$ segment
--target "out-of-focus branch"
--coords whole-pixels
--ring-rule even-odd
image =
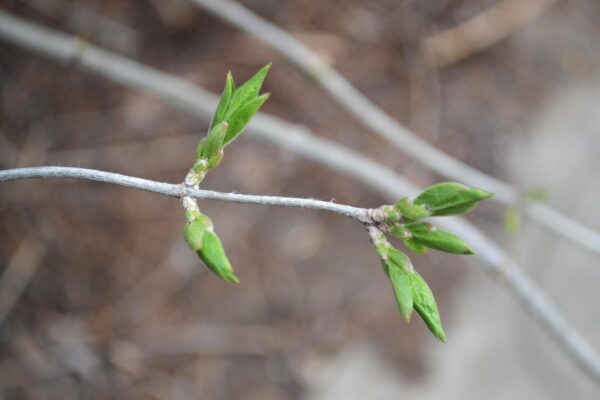
[[[109,18],[105,17],[79,2],[55,0],[22,0],[30,7],[39,12],[55,20],[60,22],[69,29],[77,32],[93,39],[103,45],[131,56],[137,53],[139,49],[141,40],[140,34],[133,29]]]
[[[0,11],[0,37],[14,44],[45,55],[64,63],[76,62],[80,67],[132,88],[143,90],[186,112],[198,117],[210,118],[217,104],[216,96],[190,83],[89,44],[83,44],[79,39],[24,21]],[[530,315],[540,322],[542,326],[557,343],[596,383],[600,383],[600,358],[593,347],[565,319],[562,314],[544,293],[503,250],[463,218],[442,218],[437,224],[465,238],[476,252],[482,263],[478,264],[500,282],[506,284]],[[339,144],[317,137],[305,128],[293,125],[274,117],[258,113],[249,126],[250,133],[354,178],[369,188],[393,201],[403,196],[416,194],[418,190],[412,183],[385,167]]]
[[[496,44],[541,15],[546,10],[555,4],[557,0],[501,0],[492,7],[459,25],[447,30],[428,37],[422,42],[422,50],[428,64],[435,68],[443,68],[484,50]]]
[[[600,234],[544,204],[527,201],[516,188],[482,172],[452,157],[423,140],[391,117],[359,91],[337,71],[329,65],[314,51],[282,29],[270,23],[238,3],[228,0],[189,0],[220,18],[260,39],[288,59],[321,86],[328,94],[368,128],[383,137],[408,156],[420,162],[426,167],[445,177],[477,187],[481,187],[497,193],[493,199],[507,205],[523,208],[525,215],[565,239],[600,254]],[[529,0],[536,4],[547,0]]]
[[[38,269],[42,261],[45,252],[43,247],[33,235],[29,234],[18,247],[16,252],[6,266],[0,278],[0,323],[4,322],[7,317],[25,290]]]

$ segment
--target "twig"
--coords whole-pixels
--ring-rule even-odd
[[[0,11],[0,36],[18,45],[66,63],[77,60],[81,67],[112,80],[133,88],[143,90],[192,115],[210,118],[217,103],[216,96],[185,81],[88,44],[82,48],[78,39],[24,21]],[[596,383],[600,383],[600,359],[595,350],[565,319],[562,314],[543,292],[503,250],[485,236],[475,227],[462,218],[444,218],[439,221],[439,225],[460,235],[477,251],[478,256],[483,262],[479,265],[493,277],[511,289],[529,314],[541,323],[543,327],[563,349]],[[370,159],[331,141],[317,137],[305,128],[287,123],[274,117],[259,113],[248,126],[251,133],[298,154],[314,160],[351,177],[393,201],[403,196],[417,194],[418,188],[404,178]]]
[[[414,159],[442,176],[477,187],[481,187],[497,193],[493,200],[514,207],[522,207],[525,215],[561,237],[596,253],[600,253],[600,234],[548,206],[523,199],[518,189],[508,184],[484,173],[452,157],[420,138],[413,132],[392,118],[373,102],[360,92],[338,72],[324,61],[319,55],[284,30],[263,19],[242,5],[228,0],[189,0],[222,19],[260,39],[284,56],[315,81],[335,100],[372,131],[387,140],[406,155]]]
[[[503,40],[517,30],[538,17],[551,6],[555,4],[557,0],[501,0],[497,4],[463,23],[455,27],[428,37],[422,42],[422,51],[427,62],[434,68],[443,68],[484,50]]]
[[[90,169],[70,167],[59,167],[49,166],[47,167],[21,168],[5,170],[0,170],[0,182],[33,178],[72,178],[109,183],[179,198],[186,196],[198,199],[211,200],[250,204],[295,207],[328,211],[349,217],[366,224],[374,222],[367,209],[349,206],[320,200],[288,197],[250,195],[234,193],[225,193],[208,190],[190,188],[180,184],[170,184],[114,173]]]

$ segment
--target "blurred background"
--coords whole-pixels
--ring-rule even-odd
[[[177,200],[106,184],[60,180],[32,180],[0,184],[0,398],[5,399],[441,399],[598,399],[598,386],[565,356],[502,286],[482,273],[475,260],[438,253],[411,256],[436,293],[447,335],[447,344],[438,344],[418,317],[408,326],[398,314],[390,286],[362,227],[344,217],[311,211],[201,201],[201,208],[211,217],[242,283],[234,287],[214,277],[187,248],[182,236],[183,212]],[[549,192],[548,204],[600,231],[600,68],[600,5],[596,0],[510,1],[515,21],[538,6],[538,14],[481,51],[436,63],[426,51],[425,41],[505,2],[501,0],[320,0],[250,0],[242,3],[312,47],[385,111],[443,151],[524,191]],[[359,151],[423,186],[442,180],[370,132],[285,59],[254,38],[184,0],[0,0],[1,10],[73,34],[219,93],[229,69],[240,83],[268,61],[275,62],[264,87],[273,94],[263,110]],[[61,65],[0,40],[0,168],[55,165],[95,168],[169,182],[180,182],[191,165],[195,143],[204,135],[209,121],[189,116],[141,92],[128,89],[70,65]],[[592,343],[600,349],[600,272],[597,257],[525,221],[519,230],[515,212],[494,204],[484,204],[468,217],[512,254]],[[387,201],[352,179],[263,141],[243,136],[227,149],[222,165],[209,174],[202,187],[218,190],[317,198],[373,208]]]

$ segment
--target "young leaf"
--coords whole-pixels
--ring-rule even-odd
[[[271,66],[271,62],[258,71],[257,73],[233,92],[224,120],[229,121],[230,116],[247,103],[257,97],[267,74]]]
[[[389,249],[392,247],[387,243],[382,243],[375,245],[375,250],[379,257],[382,261],[387,261],[388,259]]]
[[[395,266],[400,268],[409,274],[413,272],[414,270],[413,266],[409,258],[402,252],[390,246],[388,254],[388,263],[394,264]]]
[[[433,294],[424,279],[415,271],[413,274],[410,274],[412,291],[412,296],[414,308],[422,318],[430,330],[440,341],[445,342],[445,334],[443,330],[438,309]]]
[[[196,148],[195,158],[196,162],[201,159],[204,158],[205,148],[206,146],[207,138],[202,138],[199,142]]]
[[[423,218],[425,218],[431,215],[431,211],[425,205],[419,204],[414,204],[409,198],[405,197],[398,202],[394,206],[401,214],[404,220],[409,221],[417,221]]]
[[[444,208],[443,210],[439,210],[432,213],[432,216],[440,216],[457,215],[464,214],[471,211],[477,207],[477,201],[472,203],[467,203],[456,206]]]
[[[410,275],[403,269],[397,267],[394,263],[390,263],[388,267],[390,281],[391,281],[396,301],[398,308],[407,321],[410,322],[413,308],[412,281]]]
[[[458,183],[448,182],[441,183],[431,186],[414,199],[414,204],[421,205],[425,205],[431,212],[431,216],[440,216],[458,214],[468,211],[474,208],[478,202],[490,198],[494,194],[481,190],[467,187]]]
[[[423,244],[416,239],[412,238],[411,239],[403,240],[404,245],[410,249],[418,253],[424,254],[428,252],[428,247]]]
[[[202,239],[202,246],[198,253],[205,265],[213,272],[224,280],[234,283],[239,283],[239,279],[235,275],[232,267],[226,255],[220,240],[216,234],[210,230],[206,230]]]
[[[228,119],[230,124],[223,146],[227,145],[239,135],[249,122],[250,120],[262,105],[268,98],[270,94],[264,94],[249,101],[234,112]]]
[[[226,136],[229,128],[229,124],[227,122],[223,121],[210,130],[209,134],[203,147],[203,151],[201,157],[208,159],[214,155],[218,150],[222,149],[224,142]]]
[[[401,213],[394,206],[388,205],[384,205],[386,206],[382,206],[382,210],[385,216],[385,222],[390,225],[397,222],[401,221],[402,217]]]
[[[412,234],[413,238],[427,247],[446,252],[457,254],[474,254],[474,250],[469,247],[463,240],[452,234],[438,229],[428,223],[414,223],[406,225],[406,227]]]
[[[192,250],[197,252],[201,250],[202,246],[204,233],[206,232],[206,227],[200,221],[196,220],[195,221],[189,222],[184,225],[184,237],[188,245]]]
[[[212,154],[208,160],[208,164],[207,167],[209,171],[219,165],[223,158],[224,154],[223,149],[218,150]]]
[[[390,227],[389,231],[393,236],[400,240],[406,240],[412,238],[412,234],[406,227],[406,225],[396,224],[397,225]]]
[[[224,90],[222,94],[218,105],[210,125],[210,131],[217,125],[224,121],[225,115],[227,114],[233,93],[235,92],[235,86],[233,78],[231,72],[228,72],[227,76]]]

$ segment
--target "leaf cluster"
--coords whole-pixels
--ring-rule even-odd
[[[210,125],[208,135],[200,141],[196,149],[195,161],[185,183],[195,188],[203,179],[207,172],[219,165],[223,157],[223,149],[236,138],[240,135],[251,119],[268,98],[269,94],[259,94],[260,89],[271,66],[270,62],[237,89],[231,73],[227,74],[225,86],[218,105]],[[190,248],[197,253],[205,265],[215,274],[226,281],[233,283],[239,282],[227,257],[219,237],[214,233],[212,222],[194,206],[186,211],[186,222],[184,228],[184,237]]]
[[[440,230],[430,223],[420,220],[430,217],[463,214],[475,208],[478,203],[492,196],[492,193],[450,182],[433,185],[417,196],[414,200],[406,197],[394,204],[382,207],[385,218],[381,228],[381,236],[375,240],[376,251],[380,258],[385,272],[391,282],[400,313],[409,321],[414,309],[419,314],[433,334],[441,341],[445,341],[445,334],[443,330],[439,313],[433,293],[423,278],[414,269],[407,255],[392,246],[382,234],[387,232],[401,241],[410,249],[418,253],[424,253],[431,249],[457,254],[471,255],[475,251],[460,238],[451,233]]]

